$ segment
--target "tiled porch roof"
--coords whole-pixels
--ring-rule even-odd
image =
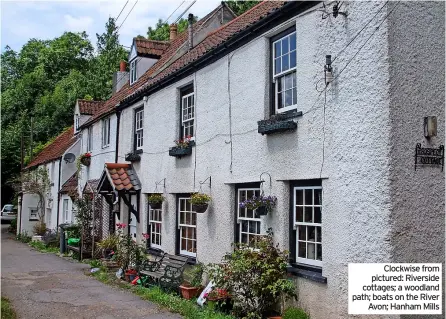
[[[132,164],[118,163],[105,163],[105,169],[110,182],[115,189],[119,191],[125,190],[129,191],[130,190],[134,190],[136,191],[141,189],[141,185],[139,180],[131,165]]]
[[[78,182],[77,173],[74,173],[62,186],[60,191],[59,192],[63,194],[71,194],[77,192]]]

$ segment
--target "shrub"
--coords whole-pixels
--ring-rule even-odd
[[[286,309],[282,317],[282,319],[310,319],[310,316],[303,310],[299,308],[289,307],[291,308]]]
[[[197,264],[190,268],[189,270],[185,271],[185,281],[192,287],[201,287],[202,285],[202,277],[204,272],[204,268],[203,264],[199,263],[197,263]]]
[[[288,251],[281,251],[278,246],[273,244],[273,235],[270,229],[267,235],[259,238],[255,250],[243,244],[236,244],[234,251],[225,255],[222,264],[209,266],[209,273],[212,280],[218,288],[227,290],[230,294],[234,303],[234,311],[237,317],[248,318],[261,318],[264,313],[273,308],[282,297],[287,298],[295,296],[295,289],[293,283],[285,278],[288,255]]]
[[[119,243],[120,238],[119,235],[115,234],[111,234],[97,244],[97,247],[101,249],[109,249],[116,250]]]
[[[195,193],[193,194],[192,194],[190,199],[189,202],[193,205],[202,205],[208,203],[211,199],[211,197],[209,195],[201,193]]]
[[[100,268],[102,265],[101,261],[94,259],[89,262],[91,268]]]
[[[23,231],[23,232],[17,235],[16,239],[24,243],[29,243],[31,241],[32,237],[28,235],[29,234],[25,231]]]
[[[46,224],[43,222],[39,221],[33,226],[33,230],[35,234],[41,236],[45,235],[46,231],[47,231]]]

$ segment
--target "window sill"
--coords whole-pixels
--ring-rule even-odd
[[[143,153],[143,149],[141,148],[139,149],[137,149],[132,152],[135,154],[142,154]]]
[[[293,276],[304,278],[313,281],[326,284],[327,282],[327,278],[325,277],[319,272],[297,268],[292,266],[287,266],[287,273],[292,275]]]
[[[110,146],[108,145],[104,145],[103,144],[102,149],[108,148]]]
[[[299,117],[303,115],[302,111],[292,110],[281,113],[276,114],[279,115],[281,119],[287,119]]]

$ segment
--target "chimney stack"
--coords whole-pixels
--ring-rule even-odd
[[[126,62],[122,60],[120,62],[120,72],[125,72],[126,70]]]
[[[193,47],[193,30],[192,28],[194,17],[192,13],[189,13],[188,18],[188,26],[189,44],[189,49],[190,51]]]
[[[176,40],[175,39],[177,36],[177,31],[178,29],[177,24],[171,24],[170,27],[170,41]]]

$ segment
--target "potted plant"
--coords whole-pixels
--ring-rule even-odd
[[[102,253],[104,259],[111,259],[114,254],[114,253],[117,248],[119,241],[119,236],[116,234],[111,234],[97,244],[98,249],[100,249]]]
[[[182,297],[189,300],[191,299],[198,296],[201,292],[203,290],[202,281],[202,277],[204,270],[203,265],[199,263],[198,264],[194,266],[190,272],[190,281],[186,281],[181,285],[179,287],[181,291]]]
[[[152,194],[148,197],[149,205],[150,205],[152,209],[161,209],[162,207],[162,202],[163,202],[165,198],[160,194],[158,194],[154,193],[156,194]]]
[[[173,142],[177,145],[169,150],[169,155],[172,156],[181,158],[182,156],[189,155],[192,153],[192,146],[195,142],[191,140],[193,138],[189,135],[185,137],[186,138],[176,140]]]
[[[303,310],[299,308],[292,307],[288,307],[283,314],[282,319],[310,319],[310,316]]]
[[[266,196],[260,195],[262,196],[254,196],[251,198],[247,199],[239,204],[240,208],[245,208],[256,211],[256,214],[260,216],[265,215],[275,207],[277,201],[277,197],[273,196]]]
[[[90,166],[91,162],[91,153],[89,152],[82,154],[79,159],[80,163],[84,165],[85,166]]]
[[[209,195],[201,193],[195,193],[193,194],[192,194],[190,199],[189,201],[192,205],[192,210],[196,212],[197,213],[203,213],[207,210],[209,201],[212,199]]]

